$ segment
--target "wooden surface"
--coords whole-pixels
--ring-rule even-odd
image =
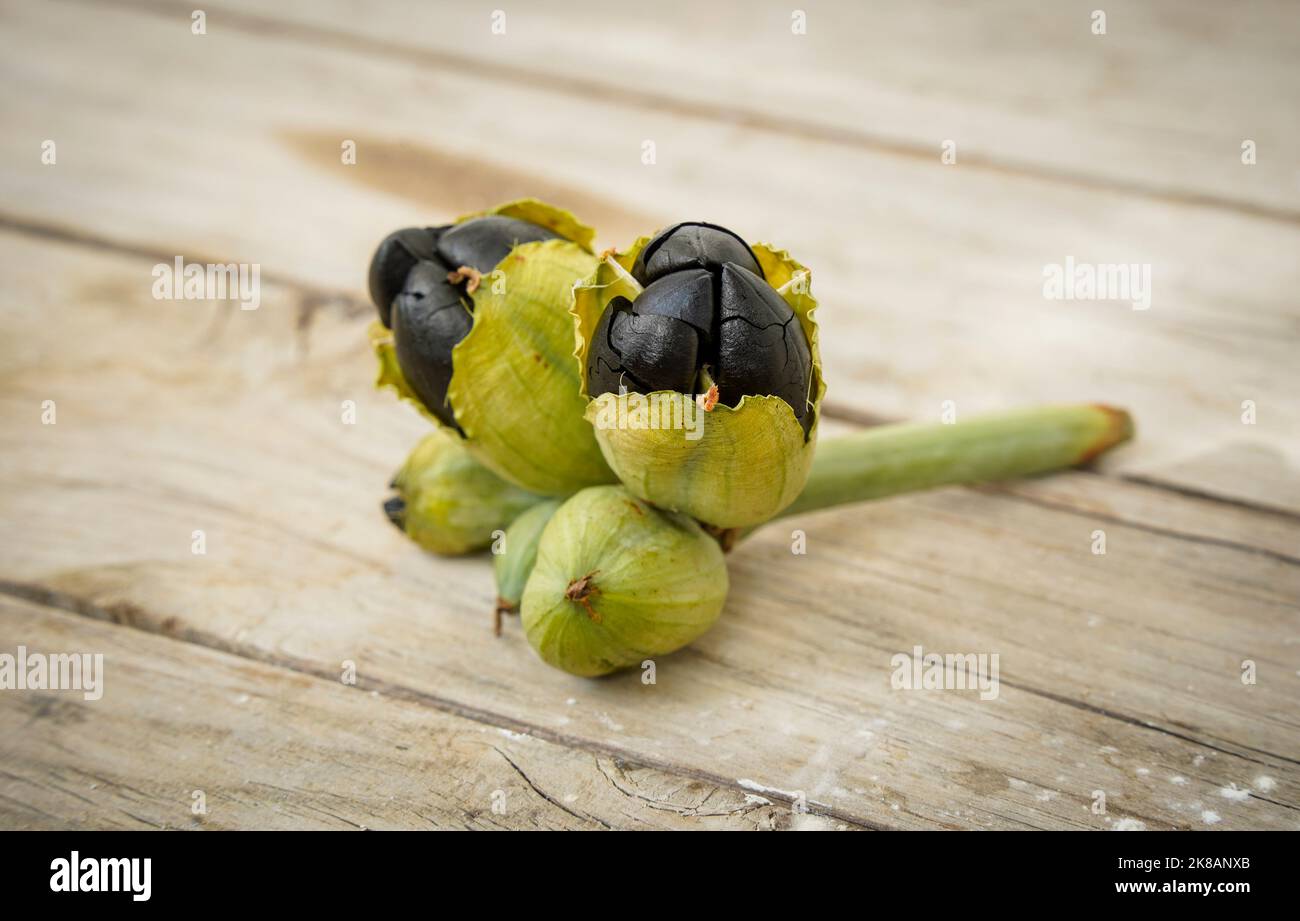
[[[207,3],[207,35],[190,34],[191,5],[150,0],[0,2],[3,161],[0,482],[0,651],[103,652],[106,694],[0,691],[0,827],[1300,828],[1300,373],[1297,11],[1290,4],[1108,4],[1108,35],[1089,32],[1090,4],[892,5],[809,9],[807,36],[790,35],[788,7],[750,3],[744,17],[701,4],[659,4],[652,13],[564,3],[508,11],[506,35],[490,34],[491,6]],[[732,591],[720,624],[692,648],[661,661],[652,687],[635,674],[588,682],[545,668],[513,625],[493,639],[488,561],[429,557],[404,540],[378,511],[389,476],[426,424],[372,387],[363,274],[374,242],[396,226],[437,221],[524,194],[572,207],[612,246],[675,219],[710,219],[788,248],[814,268],[830,388],[827,433],[880,418],[937,418],[945,399],[960,413],[1051,399],[1111,401],[1134,411],[1140,438],[1096,468],[1036,481],[907,497],[770,526],[731,555]],[[1152,263],[1152,308],[1043,299],[1041,268],[1065,260]],[[890,657],[918,645],[927,651],[1000,654],[1000,696],[892,690]],[[175,259],[260,263],[262,307],[152,298],[152,266]],[[807,531],[808,555],[790,554],[790,529]],[[1239,162],[1244,138],[1258,142],[1258,164]],[[57,164],[41,165],[42,140],[57,141]],[[357,141],[357,164],[339,162],[343,139]],[[40,424],[44,400],[56,401],[57,425]],[[207,555],[191,554],[193,530],[206,531]],[[1256,402],[1257,424],[1242,425],[1241,401]],[[948,138],[959,144],[955,166],[938,158]],[[356,425],[342,424],[342,401],[357,401]]]

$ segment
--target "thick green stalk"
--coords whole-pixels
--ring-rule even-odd
[[[947,485],[977,483],[1026,476],[1083,464],[1132,436],[1132,419],[1122,410],[1098,404],[1041,407],[990,414],[948,424],[889,424],[825,440],[819,446],[804,492],[779,517]]]

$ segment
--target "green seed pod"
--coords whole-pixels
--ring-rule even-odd
[[[722,611],[729,584],[722,548],[695,521],[683,515],[662,511],[636,498],[620,486],[586,488],[563,503],[543,529],[535,565],[524,590],[520,615],[529,642],[547,663],[575,675],[592,677],[639,664],[646,659],[668,654],[692,642],[710,628]]]
[[[433,421],[455,433],[480,462],[511,483],[538,494],[562,496],[587,486],[615,480],[583,415],[586,401],[581,392],[581,372],[574,360],[571,308],[573,284],[593,271],[597,261],[590,248],[594,232],[566,212],[530,199],[462,218],[448,228],[410,229],[389,236],[376,252],[371,271],[371,291],[378,304],[396,289],[396,278],[404,273],[401,289],[370,330],[379,365],[378,386],[389,386]],[[446,267],[463,259],[468,263],[444,274]],[[489,272],[481,268],[501,254]],[[529,239],[511,248],[509,240]]]
[[[493,561],[494,573],[497,589],[497,632],[500,632],[499,621],[500,615],[517,611],[522,598],[524,588],[535,563],[541,535],[546,525],[562,503],[558,498],[540,502],[521,513],[505,531],[503,550],[495,555]]]
[[[630,492],[662,508],[682,512],[718,529],[749,527],[770,519],[799,496],[814,457],[819,409],[825,393],[809,272],[786,253],[762,244],[750,246],[720,227],[681,224],[653,238],[641,237],[627,252],[609,254],[575,290],[576,355],[582,369],[586,412],[606,461]]]
[[[385,512],[394,524],[424,549],[443,555],[459,555],[484,549],[491,544],[494,532],[502,531],[521,514],[541,501],[541,497],[508,483],[477,462],[460,439],[446,432],[434,432],[418,443],[392,482],[398,495],[384,503]]]

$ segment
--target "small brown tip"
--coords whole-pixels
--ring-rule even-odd
[[[601,615],[592,607],[591,598],[599,594],[599,589],[592,581],[599,571],[593,570],[581,578],[572,580],[567,587],[565,593],[566,599],[582,606],[591,620],[596,623],[601,623]]]
[[[724,553],[728,553],[732,550],[742,533],[738,528],[721,528],[705,523],[701,523],[703,530],[715,539]]]
[[[494,635],[498,637],[502,636],[502,618],[506,615],[512,615],[516,613],[516,606],[504,599],[498,596],[494,612]]]
[[[482,276],[478,270],[469,266],[460,266],[456,270],[449,272],[447,278],[450,283],[457,284],[463,281],[468,281],[466,288],[467,293],[472,294],[477,290],[480,285]]]
[[[1105,416],[1106,426],[1094,444],[1085,451],[1080,459],[1081,464],[1090,463],[1110,449],[1132,438],[1135,432],[1135,428],[1131,415],[1125,410],[1105,404],[1092,404],[1094,408]]]

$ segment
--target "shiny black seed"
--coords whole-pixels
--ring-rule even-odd
[[[409,272],[420,260],[437,260],[436,244],[443,228],[418,228],[412,227],[393,232],[380,243],[373,255],[369,270],[368,281],[369,293],[385,327],[391,327],[391,310],[393,300],[402,290]]]
[[[405,531],[405,500],[400,497],[392,497],[384,502],[383,507],[386,515],[392,524],[400,530]]]
[[[806,337],[796,316],[781,296],[766,281],[735,265],[725,265],[721,271],[718,362],[714,374],[721,403],[734,406],[745,395],[776,395],[790,404],[807,433],[811,427],[812,415],[807,402],[812,363]]]
[[[447,400],[447,391],[452,375],[452,349],[469,331],[472,325],[472,303],[459,286],[448,282],[446,266],[434,261],[421,261],[410,271],[403,290],[393,302],[392,327],[397,359],[409,386],[431,412],[447,425],[456,427],[455,417]]]
[[[391,233],[378,247],[372,259],[369,274],[369,290],[384,325],[393,330],[397,360],[410,387],[432,413],[448,425],[457,426],[446,395],[452,372],[452,349],[472,328],[473,301],[468,292],[466,279],[452,284],[447,276],[464,265],[488,275],[518,244],[558,238],[552,231],[527,221],[493,215],[470,219],[459,224],[433,228],[408,228]]]
[[[711,342],[716,321],[713,296],[714,284],[713,275],[705,269],[685,269],[665,276],[647,286],[636,299],[634,313],[640,316],[655,316],[675,319],[694,328],[699,333],[702,343],[707,346]]]
[[[652,314],[637,315],[627,298],[616,298],[604,314],[593,337],[593,346],[588,355],[588,393],[593,397],[608,392],[618,393],[621,387],[632,392],[649,393],[661,390],[690,392],[698,369],[699,331],[689,324],[672,316]]]
[[[639,253],[632,270],[633,275],[644,287],[668,274],[690,268],[706,269],[716,273],[724,263],[732,263],[747,269],[762,278],[764,274],[748,244],[732,231],[716,225],[699,222],[687,222],[674,225],[658,233]]]
[[[556,239],[557,234],[538,225],[518,219],[493,215],[471,219],[448,228],[438,240],[438,253],[452,270],[465,265],[485,274],[491,273],[517,244]]]
[[[633,275],[650,281],[633,303],[622,297],[613,299],[598,323],[587,360],[588,392],[593,397],[622,388],[643,394],[666,389],[691,394],[702,381],[699,373],[705,368],[718,388],[720,402],[734,407],[746,395],[775,395],[790,404],[807,435],[816,416],[808,404],[812,365],[810,349],[800,321],[779,293],[765,280],[755,257],[741,239],[723,228],[699,223],[677,225],[659,234],[639,255]]]

